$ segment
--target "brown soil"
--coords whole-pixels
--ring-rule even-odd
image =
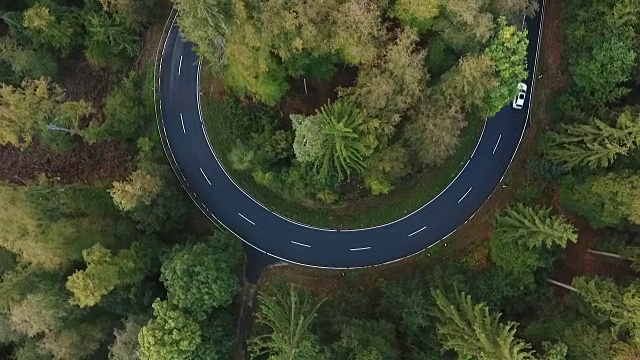
[[[337,88],[353,86],[357,76],[357,69],[346,67],[338,72],[330,81],[322,81],[310,78],[306,79],[306,92],[305,89],[305,79],[294,79],[289,82],[290,88],[277,109],[280,117],[288,119],[290,114],[297,114],[310,115],[315,114],[316,110],[320,108],[330,100],[335,100],[337,96]]]
[[[96,109],[100,110],[104,105],[104,100],[109,91],[109,81],[108,74],[104,71],[96,68],[91,65],[82,53],[77,57],[67,60],[72,63],[67,69],[63,69],[61,76],[62,80],[62,85],[65,89],[66,99],[74,101],[84,100],[92,103]]]
[[[93,145],[79,144],[71,151],[61,154],[54,154],[35,143],[23,152],[13,146],[0,146],[0,180],[21,185],[26,185],[42,174],[55,179],[64,184],[75,183],[89,184],[106,179],[124,178],[129,171],[129,162],[131,154],[124,151],[122,147],[115,143],[110,142]]]
[[[558,264],[551,278],[566,284],[571,284],[573,278],[580,276],[592,276],[599,275],[609,277],[622,281],[633,275],[633,271],[629,267],[629,263],[623,260],[609,258],[592,254],[587,251],[589,249],[596,249],[598,240],[606,238],[607,234],[603,231],[599,231],[594,229],[585,221],[569,214],[561,206],[558,200],[557,191],[554,189],[549,196],[555,211],[563,215],[578,228],[578,242],[569,244],[562,259],[558,261]],[[569,291],[558,287],[555,290],[557,295],[564,295],[569,293]]]
[[[544,23],[541,46],[541,61],[539,71],[539,75],[544,75],[538,81],[537,89],[544,94],[545,99],[553,99],[553,95],[556,95],[564,91],[569,85],[571,78],[563,60],[564,46],[564,38],[562,24],[562,17],[564,0],[547,0],[545,6],[545,12]]]

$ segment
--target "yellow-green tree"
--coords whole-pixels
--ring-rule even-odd
[[[64,90],[57,85],[52,83],[47,77],[38,79],[25,79],[19,88],[4,84],[0,85],[0,144],[10,144],[24,148],[29,145],[37,134],[47,130],[47,125],[54,125],[63,127],[73,133],[79,133],[80,120],[94,112],[93,106],[85,101],[65,101]]]
[[[104,296],[119,286],[136,284],[143,279],[150,266],[151,258],[151,250],[144,247],[153,247],[155,244],[143,243],[137,243],[127,249],[121,250],[115,257],[110,250],[99,244],[83,251],[83,257],[87,265],[86,269],[78,270],[68,277],[66,287],[72,294],[71,302],[82,308],[93,306],[99,302]]]
[[[142,204],[149,205],[157,196],[162,189],[163,183],[161,179],[155,175],[145,170],[136,170],[128,177],[126,181],[118,182],[113,182],[110,192],[115,204],[124,211],[130,211]]]

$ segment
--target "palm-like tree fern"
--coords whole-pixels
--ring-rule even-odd
[[[353,104],[344,102],[327,103],[314,115],[307,117],[296,115],[291,115],[296,133],[296,138],[294,144],[294,150],[299,161],[309,161],[313,163],[314,172],[321,178],[326,179],[334,175],[340,180],[348,178],[353,171],[360,172],[365,169],[365,160],[372,154],[377,142],[372,130],[378,122],[367,118],[366,113],[357,108]]]
[[[257,322],[263,325],[269,329],[269,333],[253,338],[249,346],[250,351],[253,359],[265,354],[270,354],[270,359],[294,360],[309,360],[317,358],[319,349],[315,337],[311,332],[310,328],[316,316],[316,312],[325,300],[318,301],[313,298],[309,292],[300,289],[293,285],[287,285],[281,283],[270,287],[259,294],[260,308],[257,314]]]

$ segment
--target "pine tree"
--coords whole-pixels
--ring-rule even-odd
[[[574,124],[562,126],[560,130],[549,135],[545,153],[547,158],[568,170],[581,166],[586,166],[592,169],[609,167],[619,155],[625,155],[636,148],[640,143],[640,113],[627,108],[618,117],[615,127],[608,124],[598,119],[593,119],[587,124]]]
[[[640,285],[635,282],[624,288],[614,283],[611,279],[598,277],[592,278],[578,277],[573,280],[573,285],[577,290],[581,298],[587,302],[593,310],[595,315],[603,321],[611,324],[613,333],[629,333],[636,341],[640,339]]]
[[[377,146],[377,141],[373,132],[376,122],[367,118],[367,114],[350,103],[338,102],[325,104],[315,115],[307,117],[296,115],[291,116],[296,132],[296,137],[294,143],[294,150],[297,158],[301,161],[313,161],[315,174],[321,179],[329,179],[335,176],[340,181],[348,178],[353,171],[360,172],[365,169],[365,160],[373,153],[373,149]]]
[[[543,247],[550,248],[556,245],[565,248],[568,242],[577,242],[578,237],[576,228],[572,225],[563,217],[550,214],[551,208],[546,207],[540,208],[527,207],[520,202],[514,206],[508,208],[496,218],[495,232],[497,236],[501,236],[506,237],[518,242],[521,245],[531,248],[538,248]]]
[[[312,360],[318,358],[318,345],[314,335],[310,332],[310,328],[316,316],[317,310],[325,300],[314,300],[310,293],[295,286],[280,283],[268,288],[259,294],[260,307],[257,316],[257,322],[267,327],[270,333],[256,337],[250,341],[249,348],[253,359],[265,354],[271,354],[271,359],[294,360]]]
[[[437,334],[443,346],[443,350],[454,350],[462,360],[478,359],[483,360],[531,360],[535,359],[530,345],[515,337],[517,323],[511,322],[504,324],[500,322],[501,313],[491,313],[486,303],[474,304],[470,296],[456,289],[452,295],[448,295],[439,290],[431,291],[436,301],[436,306],[434,314],[437,319]]]
[[[634,173],[626,172],[611,172],[603,175],[597,175],[581,179],[570,179],[563,184],[560,197],[564,206],[571,211],[586,218],[593,227],[600,228],[606,226],[621,226],[628,223],[635,224],[640,224],[640,176]]]

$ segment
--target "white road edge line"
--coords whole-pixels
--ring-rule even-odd
[[[410,237],[424,230],[425,228],[426,230],[426,226],[425,226],[420,229],[408,235]]]
[[[500,135],[494,148],[493,153],[494,155],[500,142],[501,138],[502,135]]]
[[[240,213],[237,214],[240,216],[248,222],[255,226],[255,223],[254,222],[250,220],[246,217]]]
[[[310,248],[312,246],[310,245],[309,245],[301,243],[295,241],[291,241],[291,243],[301,246]]]
[[[179,62],[178,75],[182,74],[181,73],[181,69],[183,57],[181,54]]]
[[[184,133],[186,134],[185,126],[184,125],[183,115],[184,114],[180,113],[180,118],[182,126],[183,132]]]
[[[209,185],[213,185],[212,184],[204,172],[202,168],[200,168],[200,170],[202,174],[206,180],[209,184]]]
[[[467,192],[458,200],[458,204],[459,203],[471,192],[472,188],[471,186],[468,191],[467,189]]]
[[[354,251],[367,250],[371,248],[372,247],[363,247],[361,248],[351,248],[350,251]]]

